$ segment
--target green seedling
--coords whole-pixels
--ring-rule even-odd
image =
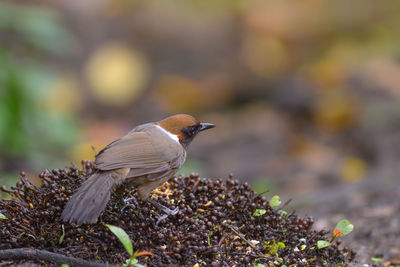
[[[153,253],[145,251],[140,252],[136,251],[137,252],[133,253],[133,248],[132,243],[128,235],[122,228],[115,226],[107,224],[106,225],[110,230],[121,242],[130,256],[130,258],[126,260],[126,263],[122,266],[125,266],[144,267],[144,265],[140,264],[138,261],[137,257],[148,255],[146,256],[151,256],[154,254]]]
[[[133,248],[132,243],[128,235],[122,228],[115,226],[107,224],[106,225],[110,230],[120,241],[123,245],[130,256],[133,256]]]
[[[384,260],[382,258],[376,257],[371,257],[371,260],[375,263],[381,262]]]
[[[266,210],[264,209],[256,209],[253,214],[254,217],[257,217],[262,215],[266,213]]]
[[[0,219],[8,220],[8,219],[4,214],[0,213]]]
[[[199,259],[198,262],[203,265],[207,265],[207,263],[201,259]]]
[[[281,201],[279,196],[277,195],[276,195],[271,198],[269,203],[272,208],[280,206],[282,202]],[[256,209],[253,214],[254,217],[256,217],[264,215],[266,212],[266,210],[264,209]],[[287,212],[283,210],[280,210],[279,212],[281,216],[283,216],[287,215]]]
[[[281,205],[281,201],[279,196],[278,195],[274,195],[270,200],[270,206],[273,207],[277,207]]]
[[[134,258],[131,258],[127,259],[125,264],[122,266],[128,266],[141,267],[145,267],[145,266],[139,263],[138,260],[139,259]]]
[[[208,236],[207,241],[209,247],[212,247],[210,237],[213,235],[216,228],[215,224],[214,226],[213,224],[213,230],[211,231],[210,232]]]
[[[279,212],[281,217],[282,216],[283,217],[287,215],[287,211],[283,210],[280,210]]]
[[[337,238],[340,237],[347,235],[353,231],[354,227],[353,223],[352,225],[348,220],[342,220],[338,222],[333,232],[332,237],[330,241],[322,240],[318,240],[317,243],[317,247],[320,249],[327,247]]]
[[[59,237],[59,241],[58,244],[61,245],[64,239],[65,233],[64,226],[62,223],[61,227],[62,225],[62,232],[63,232],[60,238]]]
[[[277,256],[278,251],[282,248],[285,248],[286,246],[284,242],[276,242],[275,240],[272,240],[268,241],[264,241],[264,247],[267,251],[268,249],[269,254]]]
[[[320,249],[330,246],[331,243],[329,241],[323,240],[318,240],[317,243],[317,247]]]
[[[353,223],[352,225],[348,220],[343,220],[339,221],[334,230],[334,234],[332,239],[331,242],[337,237],[345,236],[346,235],[353,231],[354,227]]]

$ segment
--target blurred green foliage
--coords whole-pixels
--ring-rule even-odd
[[[60,16],[54,11],[48,8],[42,6],[40,7],[22,5],[0,2],[0,28],[6,29],[7,31],[16,33],[18,35],[23,39],[24,43],[30,45],[43,52],[47,52],[60,54],[70,51],[74,46],[73,36],[66,28],[62,26]]]
[[[65,151],[67,147],[77,142],[80,132],[76,118],[71,115],[54,113],[44,109],[42,103],[48,92],[50,83],[58,77],[58,71],[45,67],[39,56],[45,53],[65,53],[67,48],[72,42],[71,36],[57,20],[57,14],[47,9],[0,3],[0,30],[6,32],[9,36],[17,35],[19,46],[35,52],[21,58],[13,45],[15,40],[9,43],[5,42],[0,48],[0,175],[10,177],[10,174],[4,174],[16,168],[23,169],[27,168],[25,162],[29,162],[36,170],[47,167],[55,167],[63,161],[63,154],[59,151]]]

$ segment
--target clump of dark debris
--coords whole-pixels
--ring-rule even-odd
[[[324,249],[316,249],[316,242],[321,239],[329,239],[326,232],[312,230],[313,218],[300,218],[293,213],[281,216],[279,209],[271,208],[266,198],[250,189],[247,183],[241,183],[230,178],[226,182],[204,178],[194,174],[188,177],[180,177],[171,180],[152,193],[160,203],[171,208],[179,207],[179,213],[156,225],[160,213],[149,203],[134,199],[132,203],[136,208],[128,207],[122,211],[124,198],[136,197],[136,191],[132,188],[123,188],[119,194],[114,194],[107,208],[96,224],[79,226],[62,222],[60,216],[67,199],[93,171],[94,165],[89,161],[82,161],[83,169],[72,167],[61,170],[44,171],[40,176],[44,185],[38,188],[31,184],[22,172],[18,184],[9,191],[2,186],[2,191],[8,192],[12,198],[0,200],[0,212],[9,219],[0,219],[0,249],[23,248],[34,248],[98,262],[107,262],[113,264],[122,264],[129,256],[117,238],[110,232],[105,223],[121,227],[128,233],[133,243],[134,250],[151,252],[153,254],[139,257],[139,262],[148,266],[167,266],[172,265],[195,266],[251,266],[260,263],[270,266],[313,266],[346,264],[354,259],[354,252],[346,248],[340,248],[337,242]],[[265,209],[267,213],[257,217],[253,216],[255,209]],[[285,243],[284,247],[276,248],[279,242]]]

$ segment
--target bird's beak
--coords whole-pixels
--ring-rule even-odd
[[[202,131],[216,127],[215,126],[215,125],[210,123],[200,123],[200,131]]]

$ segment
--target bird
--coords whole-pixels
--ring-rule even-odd
[[[185,114],[176,114],[157,122],[147,123],[137,126],[124,136],[110,143],[95,156],[95,170],[69,199],[63,210],[61,217],[64,222],[75,223],[79,225],[95,223],[109,201],[115,189],[125,186],[135,186],[140,199],[149,201],[168,214],[175,214],[177,210],[172,211],[168,208],[149,198],[150,193],[156,188],[174,176],[186,160],[186,150],[196,135],[205,130],[215,128],[214,124],[201,122],[192,116]]]

